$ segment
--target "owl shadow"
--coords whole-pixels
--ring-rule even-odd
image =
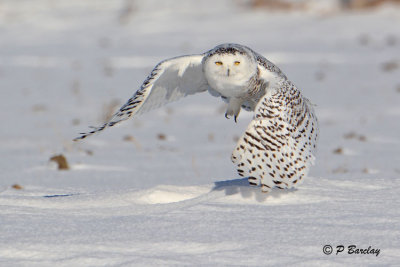
[[[266,193],[261,191],[261,188],[258,186],[251,186],[249,183],[247,178],[241,178],[239,179],[235,179],[215,182],[212,191],[224,191],[226,196],[236,195],[240,194],[242,198],[248,199],[253,198],[258,202],[263,202],[270,198],[279,198],[284,195],[297,191],[297,189],[290,189],[282,190],[274,188],[271,192]]]

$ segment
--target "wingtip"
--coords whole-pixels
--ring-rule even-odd
[[[81,133],[80,132],[81,136],[74,138],[72,141],[76,142],[86,138],[86,137],[89,135],[85,133]]]
[[[92,135],[96,133],[97,132],[98,132],[99,127],[91,126],[88,127],[94,130],[90,131],[91,132],[84,132],[78,133],[81,135],[73,139],[74,142],[76,142],[86,138],[87,137]]]
[[[73,139],[72,140],[72,141],[77,142],[83,139],[82,137],[77,137]]]

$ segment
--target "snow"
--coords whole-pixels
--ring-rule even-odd
[[[348,12],[274,11],[248,8],[239,1],[49,1],[9,0],[0,2],[0,110],[3,120],[0,129],[0,266],[107,266],[206,265],[264,266],[269,265],[295,266],[396,265],[400,263],[400,123],[400,13],[398,7],[387,5],[373,10]],[[115,106],[127,100],[159,61],[182,54],[199,53],[225,42],[235,42],[247,45],[277,64],[315,105],[321,128],[317,160],[307,179],[295,190],[264,194],[238,177],[229,156],[237,140],[251,119],[251,113],[241,112],[237,125],[223,117],[224,103],[206,94],[190,97],[132,120],[78,143],[71,140],[90,125],[99,125]],[[61,153],[66,156],[71,170],[60,171],[50,157]],[[380,249],[380,255],[347,254],[349,244],[364,249]],[[323,245],[333,246],[332,256],[323,254]],[[336,255],[336,246],[346,246],[345,252]]]

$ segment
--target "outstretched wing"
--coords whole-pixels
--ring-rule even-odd
[[[270,88],[273,87],[277,86],[279,85],[277,84],[283,80],[287,80],[287,78],[285,74],[273,63],[268,60],[264,57],[256,52],[253,51],[255,57],[258,64],[258,68],[260,72],[260,78],[267,82],[268,82]]]
[[[254,118],[250,123],[245,133],[238,142],[232,154],[232,161],[236,164],[239,175],[249,178],[249,182],[253,185],[257,185],[261,182],[262,190],[268,192],[272,187],[285,188],[290,188],[300,181],[308,172],[310,167],[314,161],[314,152],[316,145],[318,130],[318,123],[311,104],[290,81],[285,80],[279,89],[270,89],[265,96],[261,99],[256,108]]]
[[[206,91],[209,87],[202,70],[202,63],[203,55],[190,55],[170,59],[163,61],[156,66],[144,82],[140,88],[119,110],[110,120],[99,127],[92,127],[92,130],[74,139],[76,141],[87,137],[114,125],[135,115],[157,108],[170,102],[175,101],[185,96],[201,92]]]

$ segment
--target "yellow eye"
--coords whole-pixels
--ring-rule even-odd
[[[219,66],[223,65],[224,64],[220,61],[218,61],[214,63]]]
[[[240,63],[240,61],[235,61],[234,63],[235,65],[239,65]]]

